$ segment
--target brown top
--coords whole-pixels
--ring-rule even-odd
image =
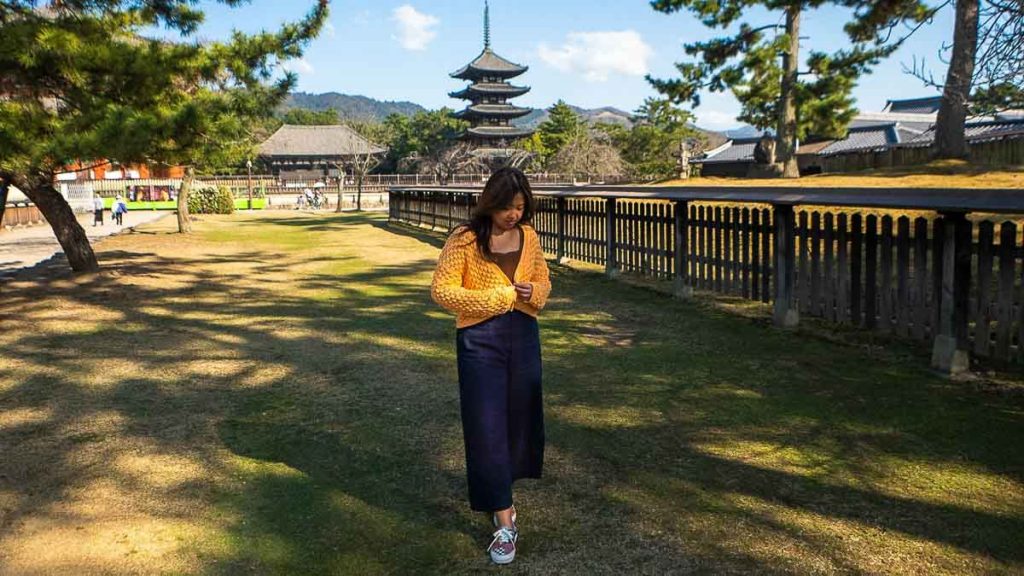
[[[496,252],[492,252],[496,262],[508,278],[510,282],[515,283],[514,274],[520,260],[524,242],[524,233],[520,229],[520,240],[519,247],[514,251],[502,253]]]

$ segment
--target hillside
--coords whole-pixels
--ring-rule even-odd
[[[318,94],[314,94],[298,92],[290,94],[280,109],[284,111],[295,108],[301,108],[313,110],[321,110],[336,109],[343,118],[382,120],[389,115],[395,113],[410,116],[427,109],[415,103],[404,101],[382,101],[359,95],[350,95],[333,92]]]
[[[373,119],[381,120],[391,114],[411,115],[428,110],[424,107],[408,101],[382,101],[359,95],[350,95],[333,92],[318,94],[298,92],[290,94],[280,108],[282,112],[291,109],[299,108],[313,110],[321,110],[336,109],[343,118]],[[594,109],[572,108],[580,115],[592,122],[616,123],[628,127],[632,125],[631,115],[627,112],[611,107],[605,107]],[[518,126],[535,128],[548,117],[545,109],[535,109],[528,115],[513,122]]]
[[[569,105],[572,110],[592,123],[596,123],[600,122],[614,124],[618,124],[627,127],[631,127],[633,123],[631,114],[613,107],[605,107],[594,109],[586,109]],[[514,120],[513,123],[518,126],[530,128],[535,128],[547,119],[549,115],[545,109],[534,109],[530,114],[521,118]]]

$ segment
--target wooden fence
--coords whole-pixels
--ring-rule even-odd
[[[1024,190],[976,190],[766,189],[693,187],[607,188],[536,190],[537,213],[533,221],[546,251],[555,256],[603,265],[609,274],[629,273],[674,282],[676,294],[688,298],[695,289],[773,304],[776,325],[794,326],[802,315],[933,343],[935,367],[950,371],[965,369],[968,353],[1001,364],[1024,361],[1024,274],[1021,216],[1024,212]],[[390,190],[390,220],[447,230],[470,215],[477,190],[395,187]]]
[[[23,226],[41,224],[47,222],[42,214],[36,206],[25,203],[9,204],[3,210],[2,222],[0,222],[0,230],[17,226]]]

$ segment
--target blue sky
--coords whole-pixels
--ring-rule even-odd
[[[685,58],[681,44],[720,35],[686,12],[668,15],[653,11],[645,0],[490,0],[492,49],[507,59],[530,66],[530,70],[514,82],[531,86],[532,91],[516,100],[523,106],[548,107],[558,99],[587,108],[612,106],[631,112],[655,92],[642,76],[671,77],[675,72],[673,63]],[[383,100],[408,100],[430,108],[463,106],[446,95],[464,84],[447,76],[476,56],[482,48],[483,0],[333,0],[328,28],[311,44],[302,61],[290,64],[299,75],[299,91],[359,94]],[[862,111],[879,111],[887,99],[929,96],[937,93],[901,70],[901,64],[911,65],[914,55],[925,58],[938,78],[946,71],[936,52],[952,35],[952,13],[948,9],[938,15],[931,25],[923,27],[895,54],[862,79],[854,94]],[[251,32],[300,17],[312,4],[312,0],[254,0],[248,5],[233,10],[212,2],[207,5],[207,21],[199,33],[206,38],[223,38],[234,28]],[[847,42],[841,27],[850,14],[842,9],[828,8],[803,14],[801,51],[838,49]],[[707,94],[696,111],[698,125],[716,130],[735,126],[739,106],[729,94]],[[744,20],[756,25],[779,22],[779,15],[754,10]]]

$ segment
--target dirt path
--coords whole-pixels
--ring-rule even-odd
[[[17,270],[36,265],[58,254],[64,254],[49,225],[41,225],[0,231],[0,280]],[[93,214],[78,215],[78,220],[85,230],[90,240],[94,242],[102,238],[128,231],[137,226],[159,220],[174,214],[166,211],[131,211],[124,216],[122,227],[114,224],[109,212],[105,213],[103,226],[93,226]]]

